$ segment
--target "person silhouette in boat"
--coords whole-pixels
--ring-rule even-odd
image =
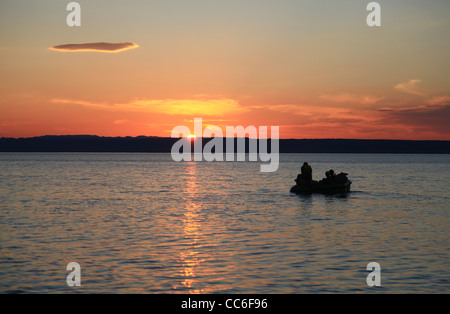
[[[334,183],[335,181],[336,174],[335,174],[334,170],[330,169],[332,170],[327,171],[325,175],[326,175],[326,181],[329,183]]]
[[[304,162],[303,166],[301,168],[301,173],[302,177],[305,181],[310,182],[312,181],[312,169],[310,165],[306,162]]]

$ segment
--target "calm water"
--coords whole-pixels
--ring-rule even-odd
[[[69,292],[134,293],[326,293],[334,292],[450,293],[449,251],[450,155],[283,155],[279,171],[271,174],[259,173],[259,163],[174,163],[169,154],[0,154],[0,292],[51,293]],[[345,196],[298,196],[290,194],[289,190],[304,160],[312,165],[314,179],[321,179],[327,169],[348,172],[353,184],[353,192]],[[77,261],[81,266],[82,287],[69,289],[66,284],[66,264]],[[366,283],[368,262],[378,262],[382,269],[382,288],[369,288]]]

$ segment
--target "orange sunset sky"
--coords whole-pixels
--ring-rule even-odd
[[[382,9],[382,27],[369,27],[366,23],[368,1],[345,0],[339,1],[309,0],[193,0],[123,1],[115,0],[77,1],[81,6],[81,27],[69,27],[66,23],[68,1],[1,0],[0,8],[0,137],[20,137],[86,134],[105,136],[170,136],[171,129],[183,124],[193,129],[193,118],[203,118],[204,125],[280,126],[280,138],[328,138],[450,140],[450,0],[417,1],[413,0],[379,1]]]

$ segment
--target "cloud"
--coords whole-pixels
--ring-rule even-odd
[[[446,105],[450,104],[450,96],[446,95],[442,96],[437,96],[432,98],[427,101],[427,104],[432,105]]]
[[[115,119],[114,124],[121,125],[126,124],[132,121],[127,119],[126,119],[122,119],[120,120],[116,120]]]
[[[73,44],[68,44],[50,47],[49,49],[51,50],[65,52],[84,52],[89,51],[94,52],[98,52],[115,53],[131,49],[134,49],[139,47],[137,44],[129,42],[119,43],[112,43],[101,42],[97,43],[93,43]]]
[[[99,103],[81,100],[61,99],[53,99],[51,102],[63,104],[74,104],[96,109],[117,112],[132,112],[155,113],[159,113],[171,115],[201,116],[222,116],[226,114],[237,113],[242,112],[247,110],[240,105],[237,101],[223,98],[225,99],[195,99],[173,100],[175,99],[158,100],[144,99],[136,100],[126,103],[115,104]]]
[[[340,103],[355,104],[360,104],[369,105],[374,104],[384,99],[384,97],[369,96],[348,94],[338,94],[336,95],[321,95],[320,98],[334,102]]]
[[[413,95],[421,96],[425,96],[426,94],[422,89],[417,86],[418,84],[422,82],[422,80],[417,79],[413,79],[406,82],[400,83],[394,86],[394,88],[402,92]]]
[[[347,123],[366,120],[370,120],[371,118],[361,114],[363,111],[355,111],[348,108],[322,107],[311,105],[296,105],[289,104],[285,105],[276,105],[267,107],[267,109],[280,112],[285,113],[292,115],[302,116],[310,121],[315,123],[318,122],[332,122],[339,121]]]
[[[439,97],[435,97],[427,101],[425,105],[420,105],[407,108],[395,109],[388,109],[380,110],[386,123],[395,123],[407,126],[419,132],[424,130],[439,136],[448,140],[450,136],[450,125],[448,122],[448,118],[450,115],[450,96],[441,96]]]
[[[443,107],[450,106],[450,96],[446,95],[442,95],[444,96],[436,96],[425,100],[423,104],[415,105],[410,105],[406,107],[401,108],[389,107],[385,107],[381,109],[379,109],[379,111],[384,112],[409,112],[416,111],[414,112],[424,111],[429,112],[427,111],[439,109],[439,107]]]
[[[308,105],[294,104],[268,106],[267,109],[280,113],[279,119],[287,122],[288,129],[283,131],[285,135],[293,138],[304,137],[318,138],[323,137],[343,138],[404,139],[450,139],[450,125],[447,120],[450,115],[450,96],[441,96],[423,100],[423,103],[403,108],[385,108],[381,109],[373,108],[339,108]],[[287,114],[291,119],[286,118]]]

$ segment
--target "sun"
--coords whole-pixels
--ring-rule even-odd
[[[192,134],[187,137],[191,139],[197,138],[196,137],[196,135],[192,135]]]

